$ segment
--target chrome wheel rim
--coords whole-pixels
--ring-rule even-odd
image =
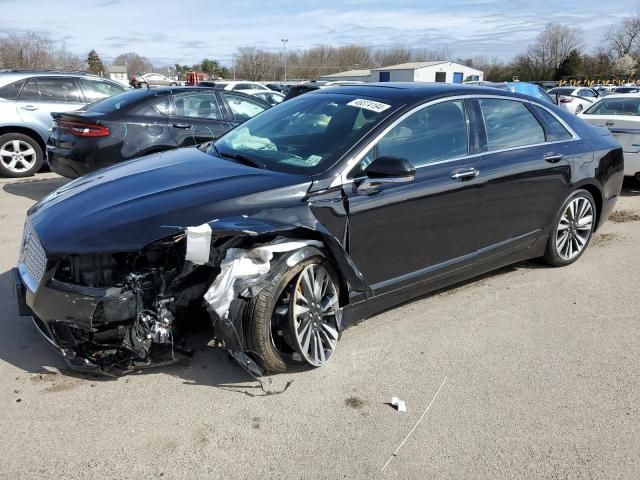
[[[334,353],[339,335],[338,330],[338,323],[340,312],[338,296],[338,291],[330,274],[322,265],[313,264],[305,267],[296,279],[292,293],[290,314],[292,334],[296,349],[306,362],[314,366],[320,366],[327,362]]]
[[[7,142],[0,147],[0,161],[4,167],[13,172],[22,173],[32,169],[36,162],[36,152],[34,148],[26,142],[19,140],[12,140]]]
[[[593,207],[590,201],[584,197],[577,197],[568,204],[560,219],[556,232],[556,249],[559,256],[565,260],[571,260],[580,254],[586,246],[592,233],[594,217],[593,214]]]

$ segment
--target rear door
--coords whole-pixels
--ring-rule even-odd
[[[47,77],[43,76],[27,79],[16,102],[16,108],[19,115],[25,123],[36,129],[44,135],[46,140],[52,131],[53,123],[51,112],[65,112],[79,109],[85,105],[85,100],[79,88],[75,78],[58,76]]]
[[[514,99],[500,98],[482,98],[476,101],[484,122],[487,147],[483,171],[485,182],[483,193],[482,221],[478,233],[479,248],[488,256],[511,249],[517,249],[532,243],[551,223],[569,190],[572,160],[576,139],[570,131],[552,114],[545,108]]]
[[[169,119],[169,128],[177,143],[181,147],[201,144],[215,139],[225,133],[232,127],[232,123],[226,118],[217,91],[192,91],[178,94],[173,97],[173,106],[172,113]]]

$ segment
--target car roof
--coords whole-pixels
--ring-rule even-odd
[[[502,96],[528,100],[533,98],[530,96],[490,87],[458,84],[417,82],[384,82],[380,83],[369,83],[357,85],[344,85],[318,89],[308,94],[317,95],[338,93],[357,96],[361,96],[393,100],[408,104],[417,103],[427,100],[450,96],[481,95]]]
[[[45,76],[48,77],[64,77],[85,78],[89,78],[93,80],[101,80],[113,82],[113,80],[101,77],[87,72],[77,71],[45,70],[13,69],[5,69],[0,71],[0,86],[7,85],[16,81],[28,78]]]

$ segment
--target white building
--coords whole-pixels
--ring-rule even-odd
[[[319,80],[328,81],[354,81],[371,82],[371,71],[367,69],[368,70],[351,70],[343,72],[336,73],[324,75],[319,78]]]
[[[434,82],[461,83],[464,81],[483,81],[483,72],[479,70],[471,68],[455,62],[445,61],[432,61],[430,62],[414,62],[395,65],[375,69],[371,70],[370,81],[375,82]]]
[[[129,80],[126,66],[113,65],[109,67],[109,78],[125,85],[129,85]]]

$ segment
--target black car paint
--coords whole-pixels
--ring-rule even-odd
[[[81,110],[73,112],[53,113],[53,119],[67,121],[80,121],[102,125],[109,129],[110,135],[103,137],[77,137],[67,130],[55,127],[48,141],[47,149],[50,165],[53,171],[69,178],[75,178],[101,168],[156,152],[205,143],[220,136],[241,123],[235,119],[223,95],[213,89],[194,87],[146,88],[146,95],[120,109],[105,113]],[[204,92],[213,96],[222,109],[223,118],[219,119],[178,116],[175,104],[175,96],[187,92]],[[147,107],[159,97],[169,97],[170,109],[167,116],[156,112],[151,116]],[[269,104],[237,92],[233,93],[261,104],[266,108],[271,108]],[[141,95],[141,90],[131,91],[129,95]]]
[[[344,327],[409,299],[514,262],[542,255],[555,217],[564,198],[577,188],[587,188],[596,198],[599,226],[605,221],[619,194],[623,176],[622,150],[610,136],[558,108],[553,110],[582,138],[524,151],[488,153],[483,124],[472,124],[472,156],[417,170],[414,182],[382,185],[375,193],[359,191],[357,181],[331,187],[339,171],[391,122],[423,103],[451,96],[495,96],[531,100],[521,95],[474,87],[398,85],[341,86],[341,93],[369,98],[402,100],[404,105],[324,173],[313,178],[257,169],[227,161],[191,148],[162,153],[90,174],[54,192],[31,208],[27,218],[41,239],[49,257],[46,274],[35,294],[23,288],[27,307],[48,326],[59,321],[75,325],[91,324],[90,311],[105,292],[91,292],[82,287],[62,287],[52,278],[59,260],[67,255],[106,252],[139,251],[158,240],[183,231],[188,226],[210,223],[214,237],[256,237],[271,233],[322,239],[344,280]],[[464,182],[452,181],[450,174],[460,168],[477,168],[481,175]],[[559,152],[564,156],[557,163],[545,162],[544,155]]]

